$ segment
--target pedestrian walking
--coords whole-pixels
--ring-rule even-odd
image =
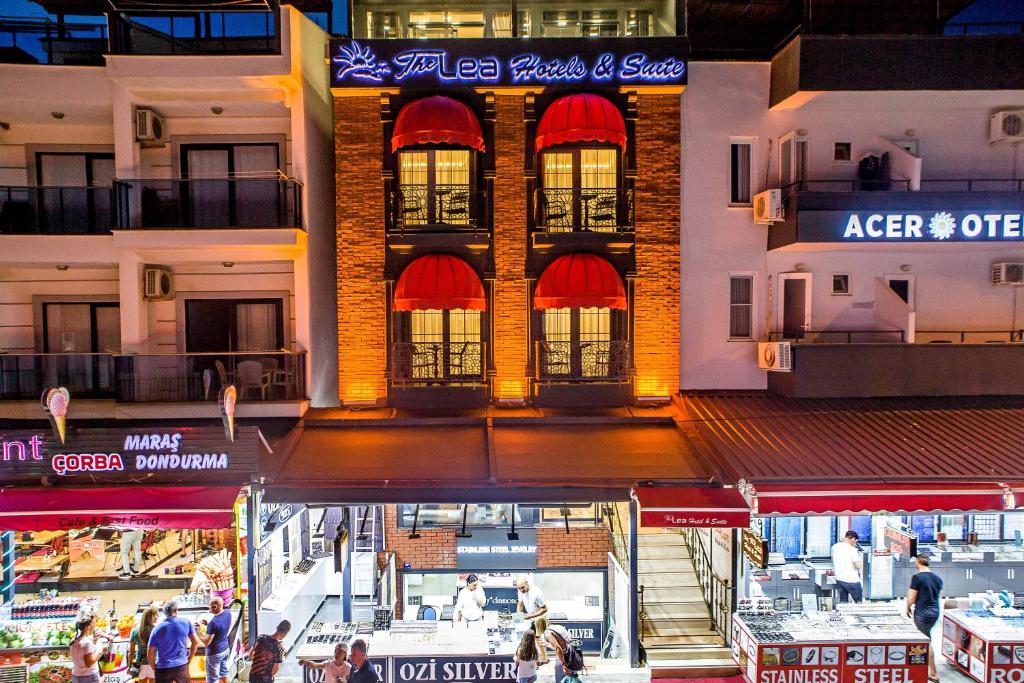
[[[919,631],[929,638],[928,659],[929,681],[939,681],[938,677],[934,649],[931,645],[931,632],[940,615],[939,600],[943,584],[942,579],[930,570],[930,559],[928,555],[918,554],[914,560],[918,571],[912,576],[906,600],[906,613],[909,618],[912,612],[914,622]]]
[[[351,661],[353,669],[351,676],[348,683],[379,683],[381,679],[372,663],[367,657],[367,644],[365,640],[361,639],[357,639],[352,643],[351,650]]]
[[[517,668],[517,683],[536,683],[537,678],[538,653],[536,632],[532,628],[526,630],[515,654],[514,660]]]
[[[70,646],[70,652],[73,666],[72,671],[72,677],[73,683],[99,683],[100,679],[99,660],[113,639],[109,636],[97,633],[95,627],[96,616],[92,613],[88,613],[79,617],[75,625],[76,631]],[[106,644],[97,643],[95,638],[99,635],[106,638]]]
[[[228,637],[231,625],[231,615],[229,611],[225,610],[223,598],[219,596],[215,596],[210,599],[209,608],[210,612],[213,616],[206,626],[206,635],[201,638],[206,651],[206,675],[207,683],[228,683],[229,658],[230,652]]]
[[[259,636],[249,652],[251,663],[249,678],[250,683],[272,683],[284,660],[284,650],[282,642],[290,631],[291,625],[289,621],[283,620],[278,625],[274,633]]]
[[[850,599],[857,604],[863,600],[863,591],[861,582],[862,562],[861,552],[857,545],[859,535],[854,531],[850,530],[845,533],[844,538],[833,545],[831,549],[831,556],[836,586],[836,602],[846,602]]]
[[[148,664],[155,670],[155,683],[190,683],[189,664],[195,655],[199,642],[191,621],[177,616],[178,610],[178,603],[172,600],[163,606],[164,620],[154,628],[150,635],[147,651]]]
[[[157,624],[159,613],[157,607],[151,605],[144,610],[139,623],[132,631],[130,636],[128,657],[129,667],[129,673],[141,683],[153,683],[155,679],[155,672],[148,662],[148,646],[151,634]]]
[[[305,667],[324,671],[324,683],[347,683],[351,675],[353,668],[351,664],[347,662],[348,656],[348,646],[344,643],[338,643],[335,648],[333,659],[320,662],[316,662],[304,659],[299,659],[298,663]]]

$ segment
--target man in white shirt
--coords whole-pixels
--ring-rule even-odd
[[[524,577],[517,577],[514,582],[518,592],[517,612],[523,612],[525,619],[531,620],[547,613],[548,609],[543,594],[539,588],[531,585],[530,581]]]
[[[483,609],[486,604],[486,596],[484,590],[480,585],[478,577],[474,574],[470,574],[466,580],[466,586],[459,591],[455,609],[455,621],[480,621],[483,617]]]
[[[862,561],[861,552],[857,546],[859,535],[851,530],[846,532],[844,538],[832,546],[831,555],[836,585],[836,602],[845,602],[850,598],[856,603],[862,602],[863,592],[861,583]]]

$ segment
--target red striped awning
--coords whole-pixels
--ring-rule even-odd
[[[415,259],[404,269],[396,284],[393,305],[395,311],[429,310],[433,309],[448,310],[456,309],[486,311],[486,296],[480,278],[468,263],[457,257],[445,254],[431,254]]]
[[[641,525],[648,527],[693,527],[744,528],[750,525],[750,507],[737,488],[671,487],[638,487],[633,490],[640,504]]]
[[[124,486],[120,487],[80,488],[53,487],[49,488],[0,488],[0,530],[19,531],[55,531],[96,526],[151,529],[225,529],[233,526],[233,508],[240,491],[240,487],[183,487]]]
[[[545,111],[537,127],[535,139],[535,148],[538,152],[547,147],[560,144],[583,142],[606,142],[625,148],[627,140],[626,128],[622,114],[607,98],[587,93],[578,93],[561,97],[553,102]]]
[[[434,144],[447,144],[468,147],[481,152],[486,151],[482,130],[476,116],[467,105],[450,97],[435,95],[415,100],[401,109],[395,122],[392,138],[392,152],[411,145]]]
[[[753,497],[754,513],[762,515],[811,514],[833,515],[882,513],[922,513],[964,511],[1001,511],[1005,509],[1007,489],[999,484],[899,484],[844,483],[832,485],[756,485]]]
[[[556,258],[541,274],[534,292],[534,308],[539,310],[566,308],[603,308],[624,309],[628,306],[622,279],[608,261],[596,255],[587,253],[573,253]]]

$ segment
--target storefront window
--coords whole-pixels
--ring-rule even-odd
[[[965,537],[965,529],[968,516],[960,514],[961,515],[940,515],[939,522],[939,532],[944,533],[947,540],[963,540]]]
[[[804,527],[805,519],[800,517],[779,517],[771,520],[770,552],[780,553],[787,558],[796,558],[803,554],[804,542]]]
[[[483,12],[436,12],[410,11],[408,30],[410,37],[434,39],[441,38],[483,38],[485,26]]]
[[[418,528],[425,528],[447,526],[458,526],[462,524],[464,506],[468,508],[466,519],[467,526],[487,527],[510,526],[514,510],[516,525],[523,527],[564,525],[565,509],[560,507],[544,507],[503,504],[471,504],[467,506],[451,504],[419,505]],[[601,522],[599,506],[595,504],[581,504],[568,506],[570,525],[586,524],[591,525]],[[417,505],[397,505],[399,528],[412,528]]]

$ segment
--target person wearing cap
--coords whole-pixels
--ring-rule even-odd
[[[478,576],[474,574],[468,574],[465,586],[459,592],[455,609],[455,622],[464,620],[468,622],[478,621],[483,618],[483,609],[486,604],[486,596],[484,590],[480,585]]]

